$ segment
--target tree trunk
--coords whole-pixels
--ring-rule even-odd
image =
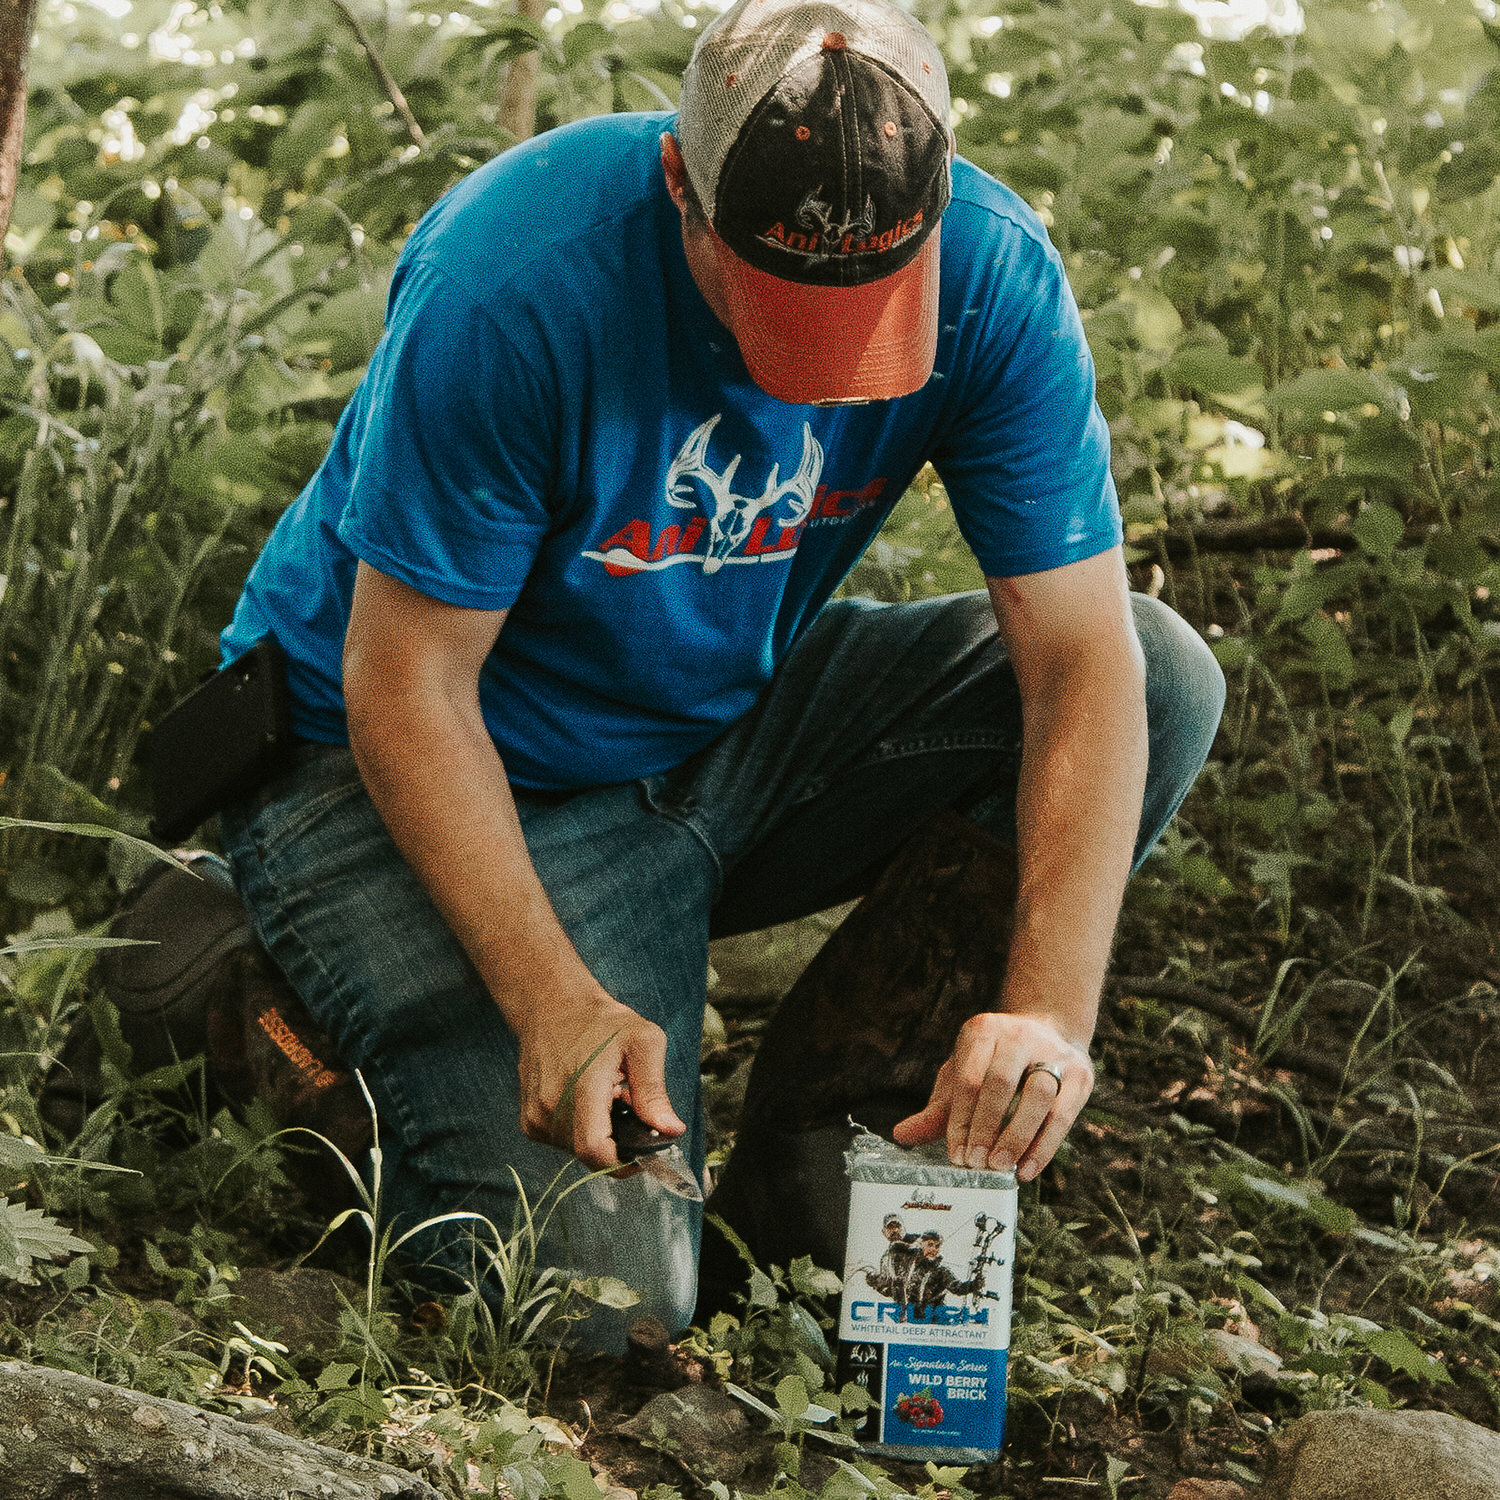
[[[966,1019],[995,1006],[1001,992],[1014,918],[1017,878],[1015,855],[962,817],[946,812],[910,839],[780,1002],[755,1058],[733,1153],[708,1206],[740,1234],[762,1266],[810,1254],[818,1265],[841,1269],[849,1192],[841,1155],[850,1138],[849,1117],[879,1133],[922,1106]],[[735,1257],[711,1228],[704,1238],[701,1315],[744,1278]]]
[[[26,57],[34,25],[35,0],[0,0],[0,243],[8,226],[19,177],[26,102]]]
[[[421,1479],[402,1470],[179,1403],[146,1396],[73,1373],[18,1363],[0,1363],[0,1494],[11,1500],[267,1500],[442,1500],[438,1491]]]
[[[512,59],[508,65],[499,106],[498,123],[517,141],[529,138],[535,131],[536,93],[540,67],[540,54],[538,50],[531,50]],[[548,7],[547,0],[517,0],[518,14],[540,22]]]

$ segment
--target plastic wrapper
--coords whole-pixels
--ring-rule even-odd
[[[868,1133],[856,1136],[845,1156],[851,1190],[839,1332],[838,1379],[864,1385],[875,1402],[854,1435],[867,1453],[909,1460],[978,1464],[993,1459],[1001,1448],[1004,1431],[1017,1194],[1014,1172],[977,1171],[949,1165],[943,1143],[906,1150]]]

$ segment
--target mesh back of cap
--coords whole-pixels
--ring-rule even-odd
[[[949,129],[949,89],[943,61],[934,41],[916,21],[883,0],[740,0],[701,35],[683,78],[679,122],[679,141],[692,185],[711,220],[716,216],[719,179],[724,160],[756,106],[791,68],[816,55],[829,32],[842,34],[849,52],[879,61],[905,79],[945,132]]]

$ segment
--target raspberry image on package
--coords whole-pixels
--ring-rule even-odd
[[[924,1429],[938,1426],[943,1421],[944,1413],[942,1405],[927,1387],[919,1391],[901,1396],[895,1404],[895,1412],[899,1420],[916,1428]]]

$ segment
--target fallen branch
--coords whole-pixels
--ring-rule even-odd
[[[374,72],[378,81],[403,122],[412,141],[420,149],[426,146],[425,134],[412,113],[402,91],[361,21],[346,0],[332,0],[333,4],[352,29]]]
[[[1342,552],[1355,550],[1359,545],[1353,531],[1346,527],[1309,527],[1300,512],[1268,517],[1201,521],[1191,526],[1172,526],[1134,544],[1149,549],[1154,542],[1172,562],[1191,561],[1197,553],[1241,553],[1328,549]],[[1433,528],[1427,521],[1407,524],[1402,539],[1402,546],[1421,545]],[[1483,536],[1473,539],[1492,554],[1500,550],[1500,545]]]
[[[70,1372],[14,1362],[0,1364],[0,1408],[5,1420],[0,1435],[0,1493],[10,1500],[161,1500],[280,1500],[292,1496],[325,1496],[332,1500],[441,1500],[439,1492],[423,1480],[403,1470],[174,1401],[151,1397]]]
[[[1342,549],[1356,546],[1354,534],[1345,528],[1320,528],[1315,532],[1310,530],[1300,512],[1257,518],[1201,521],[1189,527],[1173,526],[1156,534],[1158,543],[1173,562],[1190,561],[1196,552],[1232,552],[1279,551],[1326,547]]]
[[[1247,1007],[1229,996],[1183,981],[1121,975],[1110,982],[1121,995],[1133,995],[1187,1005],[1213,1016],[1247,1039],[1255,1040],[1259,1029],[1259,1020]],[[1318,1079],[1340,1089],[1348,1083],[1348,1072],[1343,1064],[1332,1060],[1324,1054],[1283,1044],[1262,1062]]]

